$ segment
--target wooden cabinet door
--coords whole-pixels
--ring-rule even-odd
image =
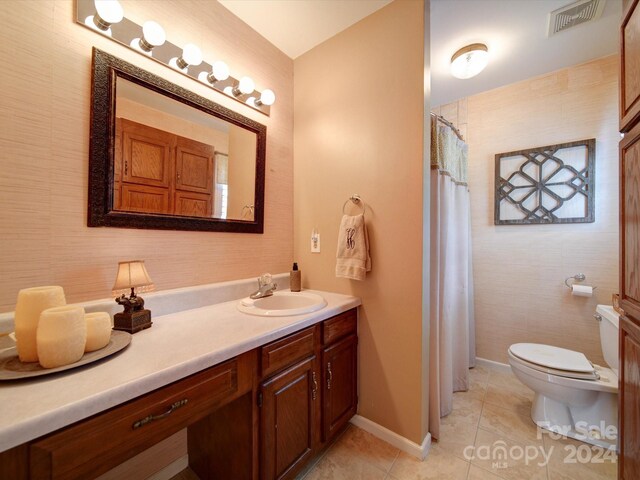
[[[626,311],[620,322],[619,432],[619,478],[631,480],[640,478],[640,124],[638,122],[620,143],[620,242],[621,246],[620,281],[621,307]]]
[[[348,421],[357,413],[357,338],[354,334],[336,343],[329,346],[324,349],[322,358],[323,368],[323,441],[328,441],[345,426]]]
[[[320,395],[318,374],[316,372],[316,356],[302,361],[262,383],[259,391],[262,397],[261,418],[261,464],[263,480],[286,479],[294,478],[306,461],[313,456],[316,446],[316,432],[317,428],[316,413]]]
[[[210,218],[212,215],[212,195],[181,191],[175,191],[174,210],[175,215],[202,217]]]
[[[639,0],[628,0],[625,4],[621,29],[621,49],[620,102],[620,131],[624,132],[629,131],[634,124],[640,120],[640,10],[638,6]]]
[[[619,415],[620,419],[619,460],[619,478],[623,480],[637,480],[640,476],[640,339],[640,326],[623,316],[620,320],[620,353],[621,357],[620,370]]]
[[[620,289],[622,307],[631,319],[640,321],[640,124],[637,124],[625,137],[620,143],[620,230],[621,252]]]
[[[149,127],[126,119],[121,119],[122,137],[122,181],[135,184],[169,188],[170,184],[171,172],[171,157],[176,137],[167,132]]]
[[[214,181],[213,174],[214,158],[215,150],[213,146],[182,137],[178,137],[177,141],[176,158],[176,179],[175,184],[176,190],[181,190],[207,194],[212,194]]]
[[[169,188],[157,187],[135,184],[123,183],[120,188],[119,202],[119,206],[118,210],[122,210],[128,212],[154,213],[163,214],[172,213],[170,202]]]

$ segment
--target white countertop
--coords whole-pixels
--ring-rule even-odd
[[[309,290],[326,298],[327,306],[320,310],[309,314],[285,317],[261,317],[244,314],[238,311],[235,300],[151,318],[153,327],[134,334],[130,345],[123,351],[103,361],[61,373],[26,381],[0,382],[0,452],[34,439],[132,399],[301,329],[360,305],[360,298],[339,294]]]

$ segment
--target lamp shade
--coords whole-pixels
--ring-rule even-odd
[[[139,292],[146,292],[154,290],[155,287],[147,272],[143,261],[139,260],[119,262],[118,266],[118,270],[115,283],[112,290],[114,295],[116,296],[122,293],[128,293],[131,288],[135,288]]]
[[[488,50],[486,45],[479,43],[475,43],[464,47],[458,50],[451,58],[451,72],[454,77],[461,79],[468,79],[480,73],[486,66],[488,62]]]

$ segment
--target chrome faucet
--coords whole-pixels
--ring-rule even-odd
[[[258,278],[258,283],[259,289],[255,292],[250,295],[250,299],[258,299],[270,296],[272,296],[274,292],[277,288],[277,284],[273,283],[271,274],[265,273]]]

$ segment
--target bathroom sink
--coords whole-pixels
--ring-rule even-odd
[[[292,292],[288,290],[277,291],[271,296],[266,297],[254,300],[248,297],[241,299],[237,306],[238,310],[244,313],[259,316],[290,316],[303,314],[313,312],[322,309],[327,303],[325,299],[321,296],[310,292]]]

